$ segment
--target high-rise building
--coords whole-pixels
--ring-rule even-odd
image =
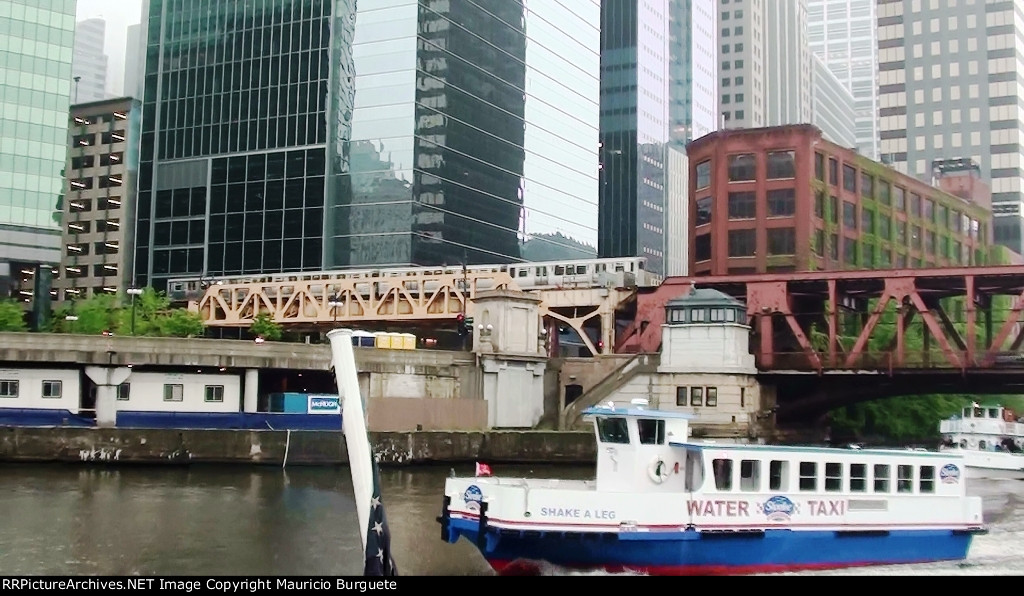
[[[720,36],[719,41],[720,79],[718,87],[720,96],[721,123],[723,128],[750,128],[810,122],[813,104],[811,89],[812,66],[807,38],[807,17],[806,0],[751,0],[740,3],[733,0],[718,0]]]
[[[66,169],[68,184],[62,218],[62,253],[60,276],[53,284],[57,291],[58,300],[77,300],[96,295],[121,293],[132,284],[131,258],[133,238],[141,104],[133,98],[116,98],[71,106],[68,159]]]
[[[813,69],[813,110],[811,122],[821,129],[824,138],[843,147],[852,148],[859,147],[856,132],[856,121],[855,98],[849,90],[817,55],[812,55]]]
[[[670,98],[669,67],[669,0],[604,0],[601,4],[601,73],[600,120],[602,184],[600,190],[598,240],[598,257],[638,256],[647,258],[647,270],[661,275],[664,270],[666,226],[666,146],[669,141]]]
[[[671,0],[669,6],[669,31],[670,137],[673,142],[683,146],[690,141],[710,133],[719,128],[718,91],[717,21],[715,4],[699,0]]]
[[[150,0],[145,13],[149,29],[144,97],[136,271],[138,281],[161,287],[169,277],[349,267],[509,262],[518,261],[520,234],[559,231],[587,243],[596,240],[596,199],[598,182],[599,4],[596,0],[530,5],[514,0],[455,1],[397,0],[386,5],[322,0],[283,0],[267,3]]]
[[[936,161],[967,157],[980,166],[982,179],[991,180],[995,241],[1021,254],[1024,225],[1022,177],[1024,173],[1024,110],[1018,81],[1024,74],[1024,2],[945,2],[914,0],[878,0],[879,96],[881,158],[899,170],[926,181],[932,181]]]
[[[105,53],[105,39],[106,21],[100,18],[93,18],[77,22],[74,37],[74,55],[72,65],[72,74],[75,79],[75,85],[72,91],[72,103],[85,103],[102,100],[108,97],[106,89],[108,73],[108,57]]]
[[[127,27],[124,65],[123,94],[124,96],[142,99],[142,85],[145,74],[144,70],[145,66],[146,41],[144,37],[145,30],[143,25],[139,23]]]
[[[878,90],[878,54],[876,8],[877,0],[808,0],[808,37],[811,50],[852,94],[855,101],[857,146],[862,155],[877,160],[879,153]]]
[[[13,294],[29,300],[35,292],[40,297],[49,294],[48,284],[40,282],[60,260],[60,215],[63,193],[68,123],[67,117],[72,87],[72,63],[76,8],[74,0],[50,0],[43,9],[37,1],[3,0],[0,4],[0,63],[5,81],[0,87],[0,241],[0,297]]]

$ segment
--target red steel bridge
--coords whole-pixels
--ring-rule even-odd
[[[813,418],[841,405],[890,396],[935,393],[1024,393],[1024,355],[1019,351],[1024,338],[1021,319],[1024,308],[1024,265],[982,267],[870,271],[840,271],[669,278],[656,288],[638,290],[635,319],[617,336],[615,352],[658,352],[666,302],[687,292],[693,286],[716,289],[745,302],[751,328],[751,348],[762,381],[776,385],[780,418]]]

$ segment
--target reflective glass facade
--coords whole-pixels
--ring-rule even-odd
[[[209,0],[150,0],[140,180],[137,267],[140,283],[189,274],[214,275],[376,265],[420,265],[517,260],[520,231],[558,230],[592,243],[596,233],[599,7],[595,0],[562,4],[552,1],[528,10],[516,0],[253,0],[238,3]]]
[[[648,258],[647,269],[658,274],[664,273],[666,214],[666,145],[669,139],[669,0],[605,0],[602,4],[600,132],[601,144],[602,182],[600,196],[598,251],[600,257],[642,256]]]
[[[0,231],[0,260],[19,260],[55,263],[59,261],[60,213],[68,130],[68,114],[72,83],[71,68],[75,21],[75,0],[0,0]]]

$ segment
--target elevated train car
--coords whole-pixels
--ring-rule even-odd
[[[465,273],[508,273],[519,288],[526,291],[570,287],[646,287],[659,285],[663,279],[645,270],[646,259],[642,257],[612,258],[469,266],[465,268]],[[172,302],[195,301],[202,297],[209,286],[253,283],[270,284],[303,281],[328,283],[337,280],[365,280],[365,284],[357,282],[356,287],[363,295],[383,295],[392,285],[387,281],[405,282],[407,290],[418,291],[416,284],[408,279],[428,275],[461,275],[464,271],[460,265],[453,266],[365,269],[208,277],[175,278],[168,281],[167,293]],[[434,291],[427,282],[422,290],[428,292]]]

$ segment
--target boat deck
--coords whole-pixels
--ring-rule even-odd
[[[493,486],[516,487],[529,489],[589,490],[596,491],[596,481],[592,480],[559,479],[537,478],[524,478],[490,477],[476,477],[474,480],[476,484]]]

